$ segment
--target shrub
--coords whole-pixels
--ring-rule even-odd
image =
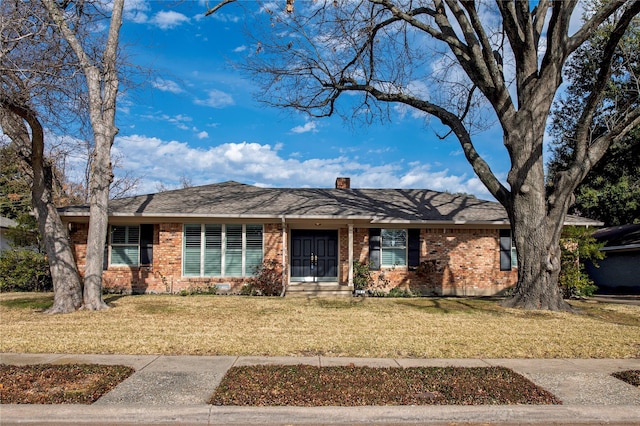
[[[243,286],[240,294],[271,296],[279,296],[282,291],[282,265],[275,260],[270,259],[268,260],[264,260],[256,269],[254,276],[249,279],[247,285]]]
[[[370,267],[369,263],[365,263],[358,261],[353,261],[353,281],[355,290],[364,290],[370,287],[372,283],[372,279]]]
[[[53,287],[50,272],[49,265],[44,254],[32,250],[21,248],[15,248],[0,252],[0,292],[21,291],[29,292],[32,291],[51,291]]]
[[[561,271],[559,277],[559,284],[563,293],[565,298],[573,298],[588,297],[593,295],[597,289],[597,287],[584,270],[584,260],[590,260],[597,266],[596,261],[604,258],[604,254],[599,250],[604,244],[598,242],[592,235],[592,231],[588,229],[579,227],[567,227],[563,232],[560,244],[561,248]]]

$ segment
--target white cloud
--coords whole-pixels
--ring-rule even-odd
[[[281,144],[272,145],[246,142],[222,144],[205,148],[195,148],[184,142],[174,141],[164,141],[158,138],[134,135],[117,137],[112,151],[123,158],[122,169],[142,178],[137,193],[155,193],[160,182],[167,187],[180,187],[180,177],[189,177],[195,185],[199,185],[229,180],[264,186],[291,187],[332,187],[337,176],[351,176],[354,188],[426,188],[441,191],[472,193],[482,198],[490,198],[487,191],[477,178],[452,174],[447,170],[433,170],[431,165],[413,162],[407,165],[401,162],[381,165],[368,164],[347,156],[324,158],[301,159],[293,155],[287,158],[280,154]]]
[[[207,99],[196,99],[195,102],[197,105],[208,106],[215,108],[221,108],[236,104],[232,96],[222,91],[216,89],[208,90],[207,96],[208,95]]]
[[[294,133],[298,134],[311,132],[315,133],[318,131],[316,122],[312,121],[309,121],[304,124],[305,125],[297,126],[291,129],[291,132]]]
[[[198,133],[197,136],[198,139],[205,139],[209,137],[209,136],[208,132],[204,131],[202,131]]]
[[[238,53],[246,51],[249,48],[245,45],[243,45],[236,47],[233,51],[233,52]]]
[[[181,93],[185,91],[174,81],[160,78],[156,78],[155,81],[152,81],[151,84],[153,87],[158,89],[162,91],[169,92],[176,94]]]
[[[153,24],[164,30],[174,28],[183,24],[189,22],[189,18],[185,15],[181,13],[173,11],[160,11],[150,19],[149,23]]]

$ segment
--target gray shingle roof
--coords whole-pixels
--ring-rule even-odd
[[[476,199],[472,197],[419,189],[325,189],[303,188],[263,188],[230,181],[221,183],[131,197],[110,201],[110,214],[115,216],[178,217],[204,217],[271,218],[305,218],[364,219],[376,222],[408,222],[501,223],[508,223],[506,212],[499,203]],[[63,216],[88,215],[88,206],[72,206],[59,209]]]

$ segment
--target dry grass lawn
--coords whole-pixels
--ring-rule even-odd
[[[184,297],[164,295],[105,296],[111,309],[99,312],[80,312],[64,315],[44,315],[41,311],[52,303],[52,294],[0,293],[0,352],[57,353],[240,355],[289,356],[314,355],[368,357],[471,358],[617,358],[640,357],[640,307],[592,302],[572,302],[578,313],[531,312],[501,308],[496,300],[456,298],[413,298],[409,299],[371,298],[270,298],[227,296],[194,296]]]

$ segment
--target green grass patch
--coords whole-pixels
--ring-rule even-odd
[[[24,297],[16,297],[10,298],[8,297],[0,300],[0,306],[2,306],[11,309],[22,309],[39,311],[43,311],[50,308],[53,304],[53,296],[50,294],[34,294],[26,293]]]

